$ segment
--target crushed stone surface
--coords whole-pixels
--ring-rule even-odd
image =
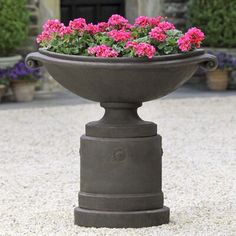
[[[84,127],[87,122],[98,119],[102,116],[103,111],[98,104],[82,104],[70,106],[66,106],[31,108],[0,110],[0,236],[16,236],[31,235],[48,236],[52,235],[71,236],[75,235],[84,236],[169,236],[175,235],[232,236],[236,236],[236,96],[228,96],[224,97],[206,97],[178,99],[164,99],[146,103],[138,110],[142,119],[154,121],[158,124],[158,132],[163,138],[163,190],[165,197],[165,205],[171,208],[170,223],[162,226],[136,229],[125,229],[89,228],[74,226],[73,221],[73,208],[77,206],[77,194],[79,190],[79,176],[80,172],[79,153],[80,137],[84,132]]]

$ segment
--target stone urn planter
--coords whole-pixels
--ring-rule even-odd
[[[35,92],[36,82],[20,81],[13,81],[15,82],[11,82],[11,87],[16,101],[19,102],[29,102],[33,100],[35,95]]]
[[[41,50],[28,55],[26,62],[29,67],[45,66],[50,74],[63,86],[79,96],[100,103],[105,110],[105,114],[101,120],[87,123],[85,134],[81,136],[80,156],[81,160],[81,168],[79,202],[79,207],[74,209],[75,225],[98,227],[143,227],[159,225],[169,222],[169,208],[163,205],[162,178],[162,138],[157,132],[157,124],[142,120],[137,113],[137,108],[145,102],[162,97],[172,92],[190,78],[200,65],[210,70],[215,69],[217,63],[214,56],[207,54],[202,50],[197,50],[183,54],[154,57],[150,59],[132,58],[100,58],[81,56],[64,55]]]
[[[207,75],[207,84],[209,89],[213,91],[223,91],[227,89],[228,83],[228,71],[226,70],[216,69],[218,70],[208,72]]]

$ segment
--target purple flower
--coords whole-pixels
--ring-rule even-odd
[[[222,52],[215,52],[209,51],[209,53],[216,56],[218,61],[218,68],[223,70],[224,69],[236,69],[236,59],[233,55]]]
[[[40,79],[40,71],[37,67],[37,69],[28,68],[23,61],[20,61],[11,68],[0,70],[0,79],[3,78],[7,78],[10,80],[26,80],[30,81]]]

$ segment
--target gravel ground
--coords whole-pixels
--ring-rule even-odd
[[[73,209],[77,204],[77,193],[79,189],[79,139],[84,130],[85,123],[100,118],[103,112],[97,104],[81,104],[70,106],[47,107],[11,109],[0,110],[0,236],[12,235],[16,236],[20,235],[60,235],[64,236],[83,235],[125,236],[162,235],[168,236],[175,235],[214,235],[236,236],[236,230],[236,135],[236,96],[218,97],[167,99],[146,103],[139,111],[142,118],[158,123],[158,131],[163,137],[164,154],[163,159],[163,189],[165,196],[165,205],[171,207],[171,220],[170,224],[157,227],[134,229],[101,229],[77,227],[73,225]]]

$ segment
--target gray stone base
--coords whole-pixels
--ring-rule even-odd
[[[164,207],[160,209],[140,211],[129,211],[125,212],[103,211],[90,210],[78,208],[75,208],[74,212],[75,218],[75,224],[80,226],[91,227],[97,227],[120,228],[130,228],[145,227],[149,227],[169,223],[169,208],[164,206]]]

